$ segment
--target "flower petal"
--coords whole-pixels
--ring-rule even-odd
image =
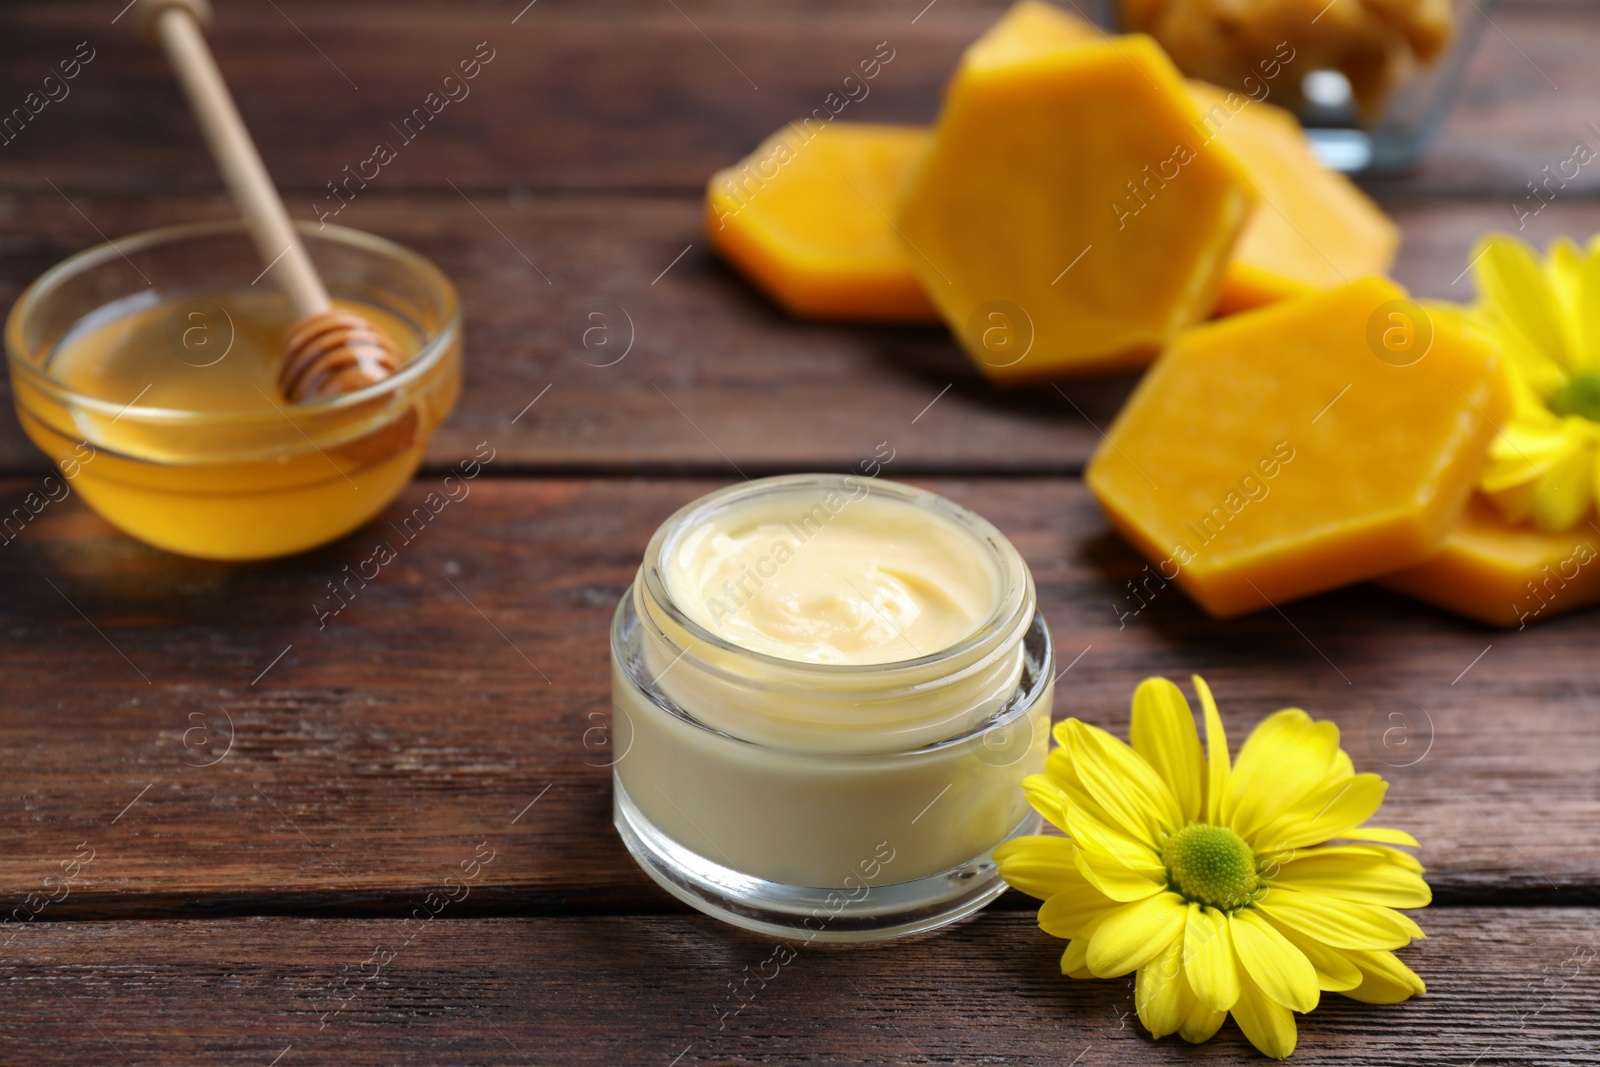
[[[1368,859],[1380,859],[1417,874],[1424,873],[1424,866],[1412,855],[1394,848],[1375,844],[1348,844],[1291,850],[1286,852],[1263,854],[1261,858],[1267,869],[1265,876],[1268,880],[1276,876],[1278,870],[1290,863],[1322,857],[1345,856]]]
[[[1379,906],[1318,896],[1274,886],[1255,905],[1277,924],[1289,926],[1334,948],[1362,950],[1402,948],[1411,939],[1425,936],[1415,922],[1398,912]]]
[[[1035,835],[1014,838],[995,848],[991,855],[1002,877],[1010,886],[1043,901],[1066,889],[1083,886],[1084,880],[1074,863],[1075,847],[1070,839],[1052,836]]]
[[[1063,974],[1076,979],[1087,980],[1095,977],[1084,962],[1084,957],[1089,941],[1088,937],[1081,936],[1072,940],[1064,951],[1060,963],[1061,970]]]
[[[1191,679],[1201,702],[1206,728],[1206,741],[1208,757],[1205,806],[1207,823],[1220,824],[1220,810],[1230,774],[1230,760],[1227,740],[1214,699],[1208,686],[1200,676],[1194,674]]]
[[[1565,348],[1559,322],[1559,306],[1556,295],[1531,247],[1518,239],[1502,234],[1491,234],[1479,242],[1473,271],[1483,309],[1505,328],[1518,334],[1547,358],[1565,365]]]
[[[1165,871],[1159,852],[1152,843],[1129,836],[1114,828],[1097,816],[1098,806],[1074,787],[1068,791],[1069,801],[1065,816],[1068,832],[1082,850],[1090,851],[1131,869],[1151,871]]]
[[[1585,339],[1580,331],[1584,320],[1582,301],[1584,254],[1571,237],[1559,236],[1546,249],[1545,272],[1560,312],[1555,325],[1561,336],[1564,350],[1568,355],[1569,366],[1576,367],[1582,364],[1581,354],[1585,349]]]
[[[1467,332],[1500,354],[1512,380],[1523,385],[1542,409],[1542,398],[1567,379],[1568,369],[1559,359],[1544,351],[1515,329],[1508,328],[1493,309],[1471,308],[1464,318]],[[1514,397],[1514,413],[1520,418],[1526,411],[1519,397]]]
[[[1190,986],[1201,1001],[1214,1010],[1225,1012],[1237,1001],[1240,991],[1238,968],[1227,915],[1217,909],[1205,908],[1191,901],[1187,915],[1184,940],[1184,966]]]
[[[1426,992],[1424,981],[1390,951],[1371,951],[1349,953],[1351,961],[1360,971],[1364,979],[1360,986],[1344,992],[1345,996],[1365,1003],[1378,1004],[1397,1003]]]
[[[1377,774],[1360,774],[1346,781],[1328,786],[1311,794],[1245,839],[1260,852],[1273,852],[1320,844],[1342,836],[1373,816],[1381,805],[1388,785]]]
[[[1110,899],[1120,902],[1131,902],[1143,899],[1163,890],[1166,884],[1165,871],[1135,870],[1085,850],[1079,850],[1075,858],[1077,870],[1086,881]]]
[[[1063,742],[1051,749],[1047,757],[1045,774],[1053,781],[1064,788],[1078,783],[1077,775],[1073,767],[1071,753]],[[1058,737],[1061,731],[1057,731]]]
[[[1412,847],[1420,847],[1420,843],[1409,833],[1397,829],[1374,827],[1358,827],[1340,832],[1338,836],[1343,839],[1378,842],[1391,845],[1402,845]]]
[[[1081,938],[1101,917],[1120,906],[1117,902],[1108,899],[1091,885],[1086,884],[1079,887],[1066,889],[1050,897],[1039,909],[1037,919],[1039,927],[1052,936],[1067,939]]]
[[[1109,911],[1104,911],[1084,924],[1078,935],[1069,942],[1061,958],[1060,964],[1063,975],[1079,979],[1091,979],[1095,977],[1088,968],[1085,957],[1095,929]]]
[[[1304,953],[1316,972],[1319,989],[1330,992],[1344,992],[1355,988],[1362,983],[1363,974],[1347,957],[1347,951],[1335,949],[1289,926],[1273,921],[1270,915],[1262,913],[1287,939]]]
[[[1234,763],[1220,813],[1222,821],[1247,839],[1259,827],[1271,821],[1318,788],[1324,776],[1332,769],[1334,758],[1339,749],[1339,730],[1333,722],[1315,722],[1302,709],[1284,709],[1263,720],[1250,734]]]
[[[1600,250],[1592,243],[1582,254],[1583,258],[1578,267],[1569,312],[1573,316],[1578,346],[1571,351],[1573,370],[1600,370]]]
[[[1559,532],[1571,528],[1590,510],[1594,497],[1594,448],[1584,427],[1585,420],[1573,414],[1563,421],[1566,436],[1560,448],[1545,460],[1533,496],[1532,518],[1537,528],[1550,532]]]
[[[1352,761],[1349,755],[1341,748],[1335,755],[1333,766],[1323,780],[1320,786],[1324,788],[1336,782],[1342,782],[1353,778],[1355,774]]]
[[[1516,492],[1518,503],[1538,489],[1538,482],[1566,451],[1573,447],[1573,427],[1549,410],[1541,396],[1521,382],[1517,391],[1517,405],[1512,420],[1491,444],[1490,463],[1479,482],[1485,493],[1499,504],[1501,495]]]
[[[1233,1017],[1248,1040],[1261,1052],[1271,1058],[1283,1060],[1292,1053],[1296,1045],[1297,1031],[1292,1012],[1270,998],[1251,981],[1247,974],[1243,979],[1241,996],[1232,1010]]]
[[[1134,692],[1131,714],[1130,739],[1133,749],[1147,761],[1168,786],[1177,802],[1184,823],[1198,821],[1201,813],[1205,765],[1193,714],[1180,689],[1166,678],[1152,677],[1141,682]]]
[[[1431,902],[1431,890],[1419,874],[1394,864],[1384,858],[1325,854],[1292,861],[1282,866],[1268,883],[1305,892],[1394,908],[1422,908]]]
[[[1074,768],[1084,792],[1107,814],[1112,827],[1133,838],[1154,843],[1163,831],[1172,832],[1182,826],[1182,818],[1171,790],[1150,765],[1126,743],[1105,731],[1072,718],[1066,731]]]
[[[1059,745],[1048,757],[1047,778],[1057,786],[1063,799],[1060,814],[1062,825],[1079,846],[1098,850],[1132,868],[1161,867],[1160,854],[1154,839],[1146,840],[1145,828],[1141,825],[1134,837],[1128,834],[1084,786],[1073,759],[1071,733],[1068,721],[1062,721],[1054,730]]]
[[[1139,1019],[1154,1038],[1158,1039],[1178,1030],[1193,1008],[1194,996],[1185,979],[1182,942],[1175,939],[1162,954],[1137,970],[1135,985],[1135,1003]]]
[[[1193,1006],[1178,1032],[1180,1037],[1192,1044],[1203,1043],[1211,1038],[1227,1018],[1227,1012],[1216,1011],[1196,998]]]
[[[1229,921],[1234,947],[1243,969],[1257,988],[1279,1004],[1301,1013],[1311,1012],[1317,1005],[1320,995],[1316,972],[1307,957],[1264,918],[1248,907],[1231,914]]]
[[[1063,749],[1067,748],[1069,744],[1068,740],[1069,726],[1070,719],[1058,721],[1052,728],[1051,733],[1056,744],[1059,748]]]
[[[1037,812],[1058,829],[1068,833],[1066,812],[1067,798],[1061,786],[1046,775],[1034,774],[1024,778],[1022,786],[1026,800]]]
[[[1186,913],[1185,901],[1175,893],[1165,892],[1132,904],[1124,905],[1104,917],[1095,928],[1086,957],[1088,967],[1095,976],[1105,978],[1120,976],[1148,963],[1182,935]]]

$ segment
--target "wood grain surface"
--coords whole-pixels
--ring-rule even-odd
[[[188,561],[131,543],[73,500],[50,507],[0,553],[6,715],[0,718],[0,808],[15,814],[0,825],[0,904],[22,900],[83,841],[99,851],[52,917],[316,909],[340,915],[402,911],[476,842],[488,839],[502,854],[469,907],[523,913],[660,909],[670,904],[634,867],[610,826],[608,623],[655,526],[680,505],[725,481],[482,478],[408,544],[385,520],[307,556],[243,567]],[[1217,692],[1236,747],[1250,725],[1276,708],[1296,704],[1339,723],[1354,761],[1392,781],[1384,819],[1416,833],[1440,900],[1600,903],[1597,701],[1600,664],[1591,653],[1595,616],[1581,614],[1510,634],[1486,630],[1374,588],[1353,589],[1227,623],[1207,620],[1174,587],[1154,592],[1143,608],[1126,587],[1143,565],[1109,530],[1077,480],[987,479],[925,483],[992,519],[1030,562],[1061,659],[1057,715],[1076,715],[1126,736],[1128,699],[1140,676],[1204,674]],[[381,539],[398,555],[334,617],[327,584],[370,556]],[[388,514],[406,514],[432,485],[425,477]],[[0,500],[7,507],[28,484],[9,482]]]
[[[1236,746],[1261,715],[1293,703],[1338,723],[1356,764],[1390,780],[1382,821],[1417,833],[1436,901],[1419,919],[1432,936],[1405,952],[1430,994],[1400,1007],[1370,1008],[1333,996],[1301,1025],[1300,1065],[1600,1065],[1600,734],[1595,612],[1494,632],[1369,586],[1226,623],[1206,619],[1174,588],[1134,596],[1142,563],[1109,529],[1076,476],[1133,383],[1123,375],[1001,393],[977,376],[942,330],[793,323],[708,251],[699,197],[707,176],[822,99],[881,40],[896,56],[846,119],[927,122],[957,53],[1006,7],[1004,0],[340,0],[221,0],[212,43],[295,216],[331,208],[327,187],[384,141],[403,142],[396,158],[332,220],[399,240],[435,260],[460,288],[466,320],[466,385],[418,480],[381,519],[331,546],[289,559],[236,567],[186,560],[132,543],[72,498],[49,505],[0,551],[0,990],[0,1063],[390,1064],[1133,1064],[1262,1062],[1231,1026],[1199,1049],[1151,1040],[1136,1026],[1128,982],[1068,982],[1020,893],[942,935],[854,950],[803,949],[773,975],[774,943],[688,912],[638,872],[611,828],[607,625],[654,527],[684,501],[745,475],[850,467],[885,443],[896,456],[884,473],[939,490],[995,521],[1030,562],[1059,655],[1058,709],[1125,735],[1130,689],[1145,674],[1206,674]],[[52,104],[0,147],[0,304],[61,258],[111,237],[231,211],[176,89],[120,0],[15,3],[0,12],[0,115],[87,41],[95,56]],[[1418,172],[1366,182],[1405,234],[1394,274],[1420,296],[1466,300],[1469,248],[1486,229],[1517,229],[1528,186],[1583,143],[1600,150],[1600,71],[1593,0],[1475,0],[1483,36],[1457,107]],[[1600,231],[1600,169],[1586,165],[1521,231],[1538,240]],[[496,454],[470,492],[409,541],[391,525],[482,441]],[[580,359],[573,315],[597,297],[616,302],[633,325],[627,358],[605,368]],[[39,486],[45,467],[12,418],[9,391],[0,398],[0,515]],[[494,51],[470,90],[408,141],[393,128],[481,44]],[[398,557],[338,608],[329,591],[382,540]],[[479,860],[469,892],[427,922],[409,922],[462,864]]]
[[[1001,0],[984,3],[874,1],[867,5],[779,3],[537,3],[476,4],[455,9],[308,3],[224,3],[210,38],[273,175],[286,189],[315,194],[368,154],[481,41],[496,54],[459,103],[450,103],[380,176],[384,189],[523,187],[537,191],[700,191],[711,172],[746,153],[778,126],[813,109],[882,40],[895,54],[862,102],[840,117],[870,121],[929,122],[955,58],[1007,5]],[[0,101],[19,100],[85,39],[96,52],[65,100],[47,107],[15,142],[0,148],[11,183],[151,192],[219,187],[190,117],[156,54],[107,3],[19,5],[5,16],[12,31],[0,36]],[[1582,3],[1484,4],[1482,44],[1462,95],[1428,161],[1416,174],[1385,186],[1412,196],[1521,197],[1543,167],[1569,157],[1574,139],[1600,145],[1585,123],[1600,122],[1600,83]],[[1600,175],[1585,167],[1567,193],[1600,190]]]
[[[40,924],[17,937],[0,959],[8,1010],[0,1014],[0,1059],[29,1064],[141,1063],[270,1064],[558,1064],[645,1067],[697,1064],[818,1065],[919,1064],[1062,1065],[1263,1064],[1231,1022],[1202,1047],[1151,1039],[1138,1027],[1129,980],[1075,981],[1059,974],[1060,943],[1039,931],[1028,914],[989,912],[935,937],[846,950],[790,949],[701,917],[450,920],[447,910],[430,923],[374,920],[250,920]],[[1599,939],[1586,909],[1432,909],[1419,916],[1430,937],[1401,953],[1428,984],[1428,994],[1400,1005],[1371,1007],[1327,993],[1315,1013],[1298,1018],[1299,1046],[1290,1063],[1326,1067],[1427,1064],[1431,1067],[1575,1067],[1600,1063],[1593,1011],[1600,994]]]
[[[854,118],[924,121],[955,56],[1002,5],[946,2],[912,24],[886,0],[857,9],[711,4],[680,13],[639,3],[586,6],[545,2],[511,25],[509,5],[473,4],[456,11],[367,5],[222,5],[214,41],[269,165],[301,218],[332,210],[325,185],[371,151],[353,130],[383,131],[481,40],[504,41],[468,96],[443,110],[333,221],[389,236],[434,258],[461,288],[468,327],[467,381],[459,412],[435,439],[429,463],[447,467],[492,433],[505,439],[505,469],[561,473],[709,473],[737,464],[747,475],[848,465],[877,439],[938,396],[943,430],[906,439],[903,467],[920,472],[1070,474],[1079,470],[1132,385],[1123,375],[1001,393],[976,374],[943,330],[850,327],[790,321],[708,251],[697,195],[707,177],[830,89],[835,66],[853,64],[862,42],[904,41]],[[25,4],[3,16],[15,32],[0,34],[0,100],[24,95],[56,51],[68,58],[85,39],[96,52],[69,92],[0,149],[0,301],[8,301],[49,265],[108,236],[230,212],[183,103],[157,55],[97,6]],[[1498,8],[1455,114],[1422,172],[1372,184],[1406,235],[1395,275],[1419,294],[1467,300],[1471,281],[1459,278],[1474,239],[1488,228],[1511,228],[1542,162],[1564,159],[1600,112],[1600,81],[1581,44],[1583,17],[1571,4],[1522,2]],[[633,346],[621,364],[599,368],[579,358],[580,310],[602,297],[626,310]],[[1600,229],[1587,170],[1525,223],[1532,238]],[[0,414],[0,473],[42,469],[5,403]],[[753,91],[715,49],[747,50],[764,86]],[[534,122],[521,100],[542,102]]]
[[[457,411],[436,437],[428,460],[436,470],[451,466],[491,437],[501,452],[502,470],[554,473],[689,473],[733,476],[849,466],[892,437],[903,469],[924,473],[1073,474],[1080,470],[1131,387],[1133,376],[1096,377],[1002,392],[983,380],[942,328],[873,328],[797,322],[786,317],[707,249],[699,201],[685,197],[536,197],[445,192],[359,198],[339,220],[408,245],[439,263],[461,292],[466,326],[465,386]],[[157,197],[45,192],[0,194],[0,302],[10,301],[34,277],[65,256],[112,236],[194,219],[229,217],[220,193]],[[1394,207],[1405,236],[1395,275],[1419,295],[1462,301],[1472,296],[1472,279],[1461,277],[1477,237],[1512,218],[1501,204],[1445,202]],[[612,300],[632,322],[633,348],[612,367],[584,361],[582,311],[595,297]],[[1526,227],[1533,240],[1600,230],[1600,203],[1576,200],[1551,204]],[[44,460],[17,428],[8,392],[0,396],[0,473],[44,470]]]

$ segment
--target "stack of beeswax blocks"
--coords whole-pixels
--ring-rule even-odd
[[[1558,561],[1538,535],[1506,529],[1472,495],[1510,398],[1496,352],[1451,308],[1422,308],[1384,277],[1398,243],[1397,229],[1350,181],[1320,165],[1296,120],[1264,97],[1184,80],[1158,44],[1141,34],[1111,36],[1041,0],[1022,0],[962,55],[935,126],[793,123],[708,184],[707,223],[714,246],[792,315],[820,319],[945,323],[984,376],[1000,386],[1151,365],[1086,470],[1085,479],[1117,530],[1211,615],[1231,617],[1370,578],[1485,621],[1517,625],[1539,615],[1506,600]],[[1600,577],[1566,595],[1563,608],[1600,598]]]

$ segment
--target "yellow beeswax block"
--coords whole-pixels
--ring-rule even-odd
[[[1090,22],[1043,0],[1018,0],[995,24],[964,51],[960,65],[967,68],[1001,67],[1017,61],[1027,61],[1042,52],[1091,41],[1109,39],[1110,35]]]
[[[708,187],[707,205],[712,243],[782,305],[799,315],[867,321],[929,321],[937,318],[890,218],[912,169],[927,151],[932,133],[923,127],[833,122],[828,137],[801,158],[798,152],[822,132],[786,127],[745,160],[717,174]],[[1227,314],[1387,270],[1398,242],[1398,229],[1350,180],[1320,164],[1294,116],[1269,103],[1193,80],[1188,87],[1200,115],[1196,132],[1202,143],[1217,139],[1235,154],[1259,198],[1228,263],[1216,311]],[[1002,65],[1046,47],[1070,46],[1103,39],[1094,26],[1037,0],[1024,0],[992,31],[967,50],[966,65]]]
[[[1427,562],[1381,579],[1380,584],[1491,625],[1519,628],[1600,601],[1600,532],[1590,520],[1564,532],[1546,532],[1529,525],[1509,526],[1493,507],[1479,496],[1473,498],[1460,524],[1449,535],[1441,552]]]
[[[873,212],[865,189],[891,197],[932,142],[930,128],[834,122],[826,151],[807,156],[804,179],[791,185],[789,172],[773,168],[771,179],[755,185],[756,168],[776,150],[769,146],[718,175],[708,193],[709,226],[715,245],[785,306],[805,315],[872,321],[925,321],[937,318],[889,217],[897,201]],[[1260,200],[1234,247],[1215,310],[1228,314],[1387,270],[1398,242],[1398,229],[1353,183],[1318,162],[1298,123],[1284,110],[1199,82],[1189,83],[1205,135],[1223,141],[1243,164]],[[842,215],[835,209],[842,191],[856,211]]]
[[[925,127],[840,123],[824,125],[792,123],[770,137],[749,157],[713,176],[707,190],[708,231],[713,246],[791,314],[807,317],[880,321],[929,322],[938,318],[906,260],[904,247],[890,221],[912,168],[926,151],[932,137]]]
[[[1206,133],[1229,148],[1243,165],[1259,200],[1234,248],[1216,310],[1226,315],[1314,289],[1324,289],[1388,270],[1399,242],[1399,231],[1392,221],[1348,179],[1320,163],[1300,125],[1290,112],[1239,93],[1226,92],[1202,81],[1189,82]]]
[[[1226,146],[1206,141],[1187,87],[1159,46],[1145,36],[1085,37],[1079,21],[1038,2],[1017,6],[968,51],[949,85],[931,149],[907,186],[898,221],[911,263],[928,295],[981,371],[999,384],[1010,383],[1145,364],[1183,328],[1211,313],[1229,254],[1254,202],[1245,173]]]
[[[1117,529],[1208,612],[1221,618],[1237,615],[1418,564],[1440,551],[1484,466],[1495,427],[1509,412],[1510,392],[1494,350],[1475,338],[1456,316],[1423,313],[1391,282],[1371,277],[1336,289],[1305,295],[1189,330],[1151,367],[1086,468],[1086,482]]]

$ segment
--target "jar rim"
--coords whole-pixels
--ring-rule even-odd
[[[766,669],[807,678],[840,680],[873,678],[881,686],[900,676],[913,676],[943,662],[960,659],[1027,624],[1035,610],[1032,576],[1020,555],[1005,535],[980,515],[936,493],[893,480],[848,474],[805,473],[746,480],[700,497],[681,507],[659,526],[648,543],[637,582],[649,596],[651,611],[659,611],[691,638],[718,652],[755,663]],[[720,509],[764,495],[808,490],[857,492],[864,485],[867,491],[929,510],[954,523],[988,549],[997,567],[1000,593],[993,611],[964,637],[950,645],[913,658],[870,663],[823,663],[785,658],[742,646],[701,625],[675,602],[663,572],[662,557],[670,545],[700,519]],[[644,620],[662,637],[677,645],[646,612]]]
[[[30,385],[64,405],[121,419],[202,426],[210,422],[275,421],[283,418],[283,412],[210,412],[120,404],[78,392],[33,360],[23,334],[24,325],[32,314],[68,280],[114,259],[127,259],[127,253],[184,241],[245,234],[242,221],[234,219],[186,223],[143,231],[84,249],[55,264],[31,282],[13,304],[5,326],[5,343],[10,373],[26,378]],[[398,262],[422,281],[439,304],[441,327],[424,335],[417,353],[389,377],[354,391],[292,405],[292,414],[303,419],[355,407],[396,394],[428,374],[453,346],[462,326],[459,299],[447,277],[430,260],[386,238],[334,224],[315,225],[302,219],[292,223],[303,237],[351,247]]]
[[[627,683],[660,711],[698,731],[757,750],[790,751],[809,756],[822,756],[831,761],[877,761],[920,756],[969,742],[997,728],[1004,728],[1028,714],[1055,682],[1053,641],[1043,615],[1036,607],[1031,613],[1021,637],[1023,653],[1021,676],[1015,690],[992,713],[951,734],[916,746],[895,751],[843,752],[820,753],[789,748],[735,734],[699,719],[664,691],[642,672],[643,656],[631,654],[628,647],[648,621],[638,613],[631,591],[623,595],[613,615],[610,637],[613,662]],[[627,756],[625,752],[613,759],[613,766]]]

